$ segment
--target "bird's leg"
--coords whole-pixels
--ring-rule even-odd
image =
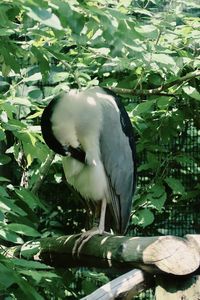
[[[106,212],[107,202],[105,198],[102,201],[101,207],[100,218],[98,229],[99,229],[99,234],[103,234],[103,233],[105,229],[105,218]]]
[[[100,219],[98,227],[95,227],[81,234],[80,238],[76,241],[72,251],[73,255],[77,254],[78,257],[79,255],[81,250],[84,245],[89,239],[95,235],[100,234],[101,236],[104,232],[105,228],[105,219],[106,209],[107,203],[105,197],[102,201],[101,206]]]

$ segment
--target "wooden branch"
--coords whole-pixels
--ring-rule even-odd
[[[186,75],[175,80],[164,84],[158,87],[158,88],[147,90],[145,89],[141,90],[129,89],[123,88],[119,88],[115,87],[115,88],[110,87],[109,89],[119,94],[127,94],[137,96],[141,96],[160,95],[165,95],[163,92],[167,90],[171,87],[175,85],[182,84],[180,83],[186,82],[192,79],[200,76],[200,71],[198,70],[196,70]],[[166,94],[167,95],[175,96],[173,94]]]
[[[104,285],[89,295],[88,295],[80,300],[102,300],[123,299],[133,299],[133,296],[137,295],[140,292],[149,287],[148,279],[146,282],[146,277],[144,272],[140,270],[136,269],[134,269],[120,276],[108,283]]]
[[[76,241],[81,235],[72,235],[70,236],[66,236],[42,239],[36,242],[39,244],[38,249],[35,254],[34,258],[38,260],[38,254],[40,260],[50,265],[64,267],[70,267],[84,265],[84,266],[107,267],[115,267],[132,269],[136,267],[152,273],[165,273],[177,275],[184,275],[192,273],[198,269],[200,264],[200,235],[188,235],[184,238],[172,236],[148,237],[129,237],[119,236],[97,235],[91,238],[81,249],[80,257],[74,256],[72,254],[72,250]],[[5,250],[4,255],[13,256],[23,256],[23,245]],[[29,246],[31,250],[35,244],[35,242],[26,243],[26,251]]]

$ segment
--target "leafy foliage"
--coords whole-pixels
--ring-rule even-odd
[[[76,271],[70,269],[65,273],[50,268],[38,262],[27,261],[23,259],[5,258],[4,247],[25,243],[31,240],[52,235],[77,232],[86,225],[81,199],[67,186],[60,183],[64,181],[60,158],[56,156],[48,172],[45,183],[41,185],[42,181],[40,171],[45,165],[51,155],[40,134],[40,118],[44,105],[62,90],[67,91],[72,88],[85,88],[95,85],[117,88],[127,108],[136,131],[138,166],[138,189],[134,204],[130,228],[144,229],[151,225],[164,211],[164,207],[168,207],[168,213],[172,210],[174,205],[191,201],[200,194],[199,183],[199,153],[197,149],[200,126],[200,104],[199,75],[200,57],[199,48],[200,34],[199,5],[198,1],[163,1],[159,0],[141,1],[101,1],[27,0],[5,1],[0,2],[0,62],[2,66],[0,76],[0,202],[0,236],[2,247],[2,256],[0,256],[0,273],[1,277],[0,294],[7,299],[20,299],[24,297],[31,299],[75,299],[82,292],[88,293],[97,287],[97,282],[106,282],[104,275],[88,272],[76,285],[76,290],[72,281],[77,275]],[[189,152],[186,143],[189,139],[192,146]],[[36,187],[40,187],[38,196],[35,192]],[[28,257],[25,248],[22,257]],[[122,89],[132,89],[129,94]],[[56,194],[56,186],[60,186]]]

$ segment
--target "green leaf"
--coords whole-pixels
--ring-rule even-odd
[[[36,261],[30,261],[30,260],[28,261],[24,259],[20,258],[21,259],[13,258],[12,261],[13,264],[18,267],[22,267],[30,269],[39,269],[44,270],[53,269],[53,268],[49,266],[44,264],[45,263],[41,263]]]
[[[158,107],[161,109],[166,109],[169,105],[171,103],[171,99],[170,97],[162,96],[158,98],[157,102],[156,102]]]
[[[2,66],[2,75],[5,77],[7,77],[9,74],[11,70],[11,69],[10,65],[8,65],[4,62]]]
[[[141,114],[146,113],[150,111],[151,111],[152,106],[154,102],[155,101],[150,100],[139,104],[134,108],[133,113],[134,114]]]
[[[22,130],[22,129],[26,128],[26,125],[21,122],[18,120],[11,119],[13,120],[9,120],[8,123],[4,124],[4,127],[8,130],[13,131],[14,134],[15,132],[16,130],[17,132]]]
[[[150,193],[152,197],[157,198],[158,198],[164,194],[165,193],[165,189],[163,185],[159,184],[154,184],[149,191],[149,193]]]
[[[147,38],[152,39],[156,39],[158,36],[159,32],[157,28],[153,25],[141,25],[139,26],[135,26],[135,30],[142,35]]]
[[[151,167],[154,169],[156,169],[160,164],[159,160],[158,162],[158,157],[154,154],[150,152],[148,152],[147,155],[147,159],[149,164],[151,164]]]
[[[12,126],[12,129],[14,129],[13,133],[17,138],[23,142],[24,149],[26,153],[24,154],[29,154],[30,148],[34,153],[34,151],[36,141],[36,139],[33,133],[31,133],[29,129],[23,128],[24,129],[14,130],[18,127]],[[28,149],[29,151],[26,152],[26,149]]]
[[[195,160],[192,156],[181,154],[183,155],[179,155],[175,157],[174,156],[174,160],[184,166],[187,164],[189,165],[194,164],[195,164]]]
[[[0,237],[5,240],[8,241],[18,244],[23,244],[24,242],[22,238],[18,236],[15,232],[9,231],[3,228],[0,228]]]
[[[97,289],[97,283],[93,281],[88,279],[89,278],[87,278],[83,280],[82,283],[82,287],[85,293],[88,294],[92,293],[93,291]]]
[[[35,56],[37,58],[41,73],[45,76],[47,76],[47,72],[48,73],[50,68],[49,63],[49,61],[47,57],[44,52],[44,48],[43,50],[42,47],[38,48],[34,46],[32,46],[31,50]]]
[[[155,170],[159,165],[159,162],[155,154],[154,154],[150,152],[147,153],[147,158],[148,162],[140,165],[137,169],[138,171],[139,172],[151,169],[151,170]]]
[[[49,10],[38,7],[26,7],[27,11],[28,11],[27,14],[29,17],[40,23],[56,29],[59,30],[63,29],[63,28],[58,17],[53,13]]]
[[[6,137],[6,136],[3,130],[1,128],[0,131],[0,141],[4,140]]]
[[[31,242],[31,244],[27,243],[23,244],[21,247],[20,254],[24,257],[28,258],[32,258],[34,254],[35,255],[38,254],[40,250],[41,246],[40,248],[40,242]]]
[[[162,211],[164,204],[167,198],[167,195],[165,191],[165,187],[161,184],[159,183],[155,183],[149,190],[146,195],[144,195],[143,203],[146,202],[148,202],[148,206],[152,208],[159,210],[157,211]]]
[[[38,72],[34,74],[29,76],[28,78],[27,76],[24,80],[24,82],[25,82],[40,81],[42,78],[41,74],[42,73]]]
[[[13,46],[9,43],[5,43],[3,47],[1,45],[0,52],[4,59],[5,69],[2,69],[2,74],[3,72],[4,76],[7,76],[9,72],[9,67],[17,73],[21,72],[20,71],[20,66],[17,60],[15,59],[16,57],[12,51],[17,50],[15,49],[13,50],[12,47]],[[6,47],[7,45],[7,49]],[[16,56],[16,53],[15,54]]]
[[[11,103],[11,105],[21,105],[29,107],[33,106],[32,105],[31,103],[27,98],[23,97],[25,98],[19,97],[13,97],[15,98],[8,99],[9,103]]]
[[[167,198],[167,195],[165,191],[163,194],[156,198],[153,198],[152,196],[151,200],[151,204],[152,208],[154,208],[161,212],[164,207],[165,202]],[[147,197],[148,199],[148,196]]]
[[[0,220],[1,222],[4,221],[4,216],[3,212],[0,211]]]
[[[9,196],[6,190],[3,186],[0,186],[0,196],[3,197],[9,197]],[[2,200],[2,199],[1,198],[1,200]]]
[[[30,191],[24,188],[19,189],[21,190],[15,189],[15,192],[20,198],[22,200],[32,209],[30,210],[34,210],[37,207],[39,207],[43,209],[45,209],[44,205],[43,205],[41,200],[35,195]]]
[[[0,155],[0,166],[7,164],[10,162],[11,162],[11,158],[7,155]]]
[[[10,35],[15,33],[15,31],[11,29],[2,28],[4,29],[0,29],[0,36],[10,36]]]
[[[42,100],[43,96],[41,89],[37,88],[35,88],[31,90],[28,94],[29,97],[34,100]]]
[[[16,216],[16,215],[25,216],[28,214],[14,203],[15,202],[8,198],[9,196],[8,194],[3,187],[0,187],[0,197],[1,195],[0,202],[0,207],[3,212],[8,212]]]
[[[174,194],[181,194],[181,195],[185,193],[185,189],[183,185],[180,180],[176,179],[177,178],[167,177],[165,180],[165,181],[172,190]]]
[[[158,63],[166,65],[170,65],[175,66],[176,64],[175,60],[170,55],[164,54],[148,54],[151,56],[151,60],[153,60]]]
[[[134,8],[134,13],[135,13],[148,16],[151,17],[152,15],[152,14],[149,10],[141,8],[138,8],[136,5]],[[124,0],[120,0],[123,2],[124,2]],[[153,2],[152,0],[151,2]]]
[[[23,279],[19,281],[18,280],[18,284],[25,295],[24,297],[24,294],[21,298],[21,299],[38,300],[44,300],[44,298],[38,293],[34,287],[27,282],[28,281]]]
[[[36,237],[40,236],[40,233],[35,229],[29,226],[23,224],[13,223],[12,223],[7,225],[7,228],[17,233],[28,236]]]
[[[54,278],[58,278],[60,277],[56,274],[48,271],[48,272],[43,271],[27,270],[20,270],[20,273],[24,275],[32,277],[33,281],[34,279],[36,283],[39,284],[41,280],[46,280]]]
[[[153,223],[154,219],[154,215],[153,214],[149,209],[146,208],[138,211],[137,211],[135,215],[133,215],[132,220],[131,220],[133,224],[138,225],[144,228],[145,227]]]
[[[0,92],[2,93],[3,92],[7,92],[9,90],[10,84],[8,82],[4,81],[1,81],[0,79]]]
[[[189,96],[194,99],[200,101],[200,93],[196,90],[197,89],[191,86],[185,86],[184,88],[183,86],[183,91]]]
[[[5,264],[0,263],[0,278],[1,278],[0,282],[0,286],[1,290],[2,288],[6,289],[12,285],[12,284],[16,282],[16,277],[15,273],[16,271],[11,269],[4,265]]]

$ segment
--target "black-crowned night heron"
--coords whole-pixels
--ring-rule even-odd
[[[103,234],[105,227],[105,216],[107,204],[109,207],[114,219],[116,232],[122,234],[126,231],[130,216],[132,201],[136,182],[134,140],[132,125],[124,107],[114,93],[106,89],[98,87],[94,87],[84,91],[72,90],[68,93],[54,99],[50,103],[44,110],[41,121],[42,134],[47,145],[54,151],[63,156],[63,166],[65,175],[68,182],[71,185],[81,194],[83,198],[97,202],[101,201],[101,209],[99,226],[95,230],[91,230],[85,238],[98,233]]]

